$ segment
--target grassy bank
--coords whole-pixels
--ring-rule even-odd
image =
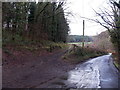
[[[44,51],[49,52],[53,52],[57,50],[66,48],[67,46],[67,44],[63,43],[57,43],[49,41],[45,41],[39,42],[35,43],[37,42],[33,42],[29,41],[27,44],[23,42],[19,42],[16,44],[17,43],[6,44],[8,43],[4,44],[2,48],[3,48],[3,52],[7,53],[11,53],[11,50],[26,52],[26,50],[30,52],[31,52],[35,53],[36,51],[39,52],[43,52]]]
[[[74,64],[75,62],[75,64],[78,63],[83,62],[91,58],[92,58],[103,55],[107,54],[107,52],[98,50],[96,49],[90,48],[86,48],[78,47],[74,50],[75,49],[72,49],[66,53],[63,57],[64,60],[66,61]]]
[[[10,49],[11,47],[18,50],[26,50],[33,51],[40,50],[38,51],[43,50],[45,50],[49,52],[51,52],[55,50],[56,49],[60,49],[68,47],[67,46],[67,44],[61,42],[57,43],[47,40],[41,40],[43,39],[39,40],[33,40],[28,38],[30,37],[25,37],[21,36],[18,34],[14,34],[14,35],[11,33],[7,31],[5,32],[4,30],[3,35],[3,44],[2,42],[3,47],[3,51],[4,51],[8,52],[8,48],[7,50],[8,46]]]
[[[70,44],[75,44],[79,46],[82,46],[82,42],[73,42],[71,43],[67,43]],[[84,42],[85,46],[86,46],[93,43],[94,42]]]
[[[117,53],[115,51],[113,54],[112,52],[112,57],[114,61],[115,62],[113,62],[116,67],[116,69],[117,67],[119,71],[120,69],[120,65]]]
[[[113,55],[114,63],[114,64],[119,71],[120,71],[120,63],[119,63],[117,58],[114,56]]]
[[[118,62],[114,61],[115,66],[118,68],[120,67],[120,64],[119,66]],[[120,69],[119,68],[119,70],[120,70]]]

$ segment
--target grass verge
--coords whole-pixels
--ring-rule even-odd
[[[72,49],[69,51],[62,57],[65,61],[75,64],[86,61],[87,60],[91,58],[92,58],[103,55],[107,54],[107,52],[95,49],[91,48],[86,48],[78,47],[74,50],[75,49]]]
[[[112,57],[114,61],[113,62],[116,68],[120,71],[120,65],[117,53],[115,52],[116,53],[112,53]]]
[[[116,61],[114,61],[114,64],[119,71],[120,71],[120,66],[118,62]]]

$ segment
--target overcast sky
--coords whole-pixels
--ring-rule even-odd
[[[100,9],[98,8],[107,7],[108,3],[107,5],[108,0],[67,0],[67,4],[68,2],[67,6],[70,8],[66,10],[73,12],[72,13],[74,14],[74,17],[72,16],[69,17],[70,22],[71,21],[69,25],[70,27],[71,33],[69,34],[76,35],[82,35],[82,30],[83,26],[82,25],[83,20],[84,19],[80,18],[80,16],[88,18],[92,18],[96,17],[95,12],[94,13],[93,9],[97,11],[98,10]],[[85,35],[89,35],[91,36],[99,34],[101,32],[107,30],[98,24],[87,20],[85,20]]]

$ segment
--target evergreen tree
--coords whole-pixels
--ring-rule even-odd
[[[48,40],[55,42],[66,42],[67,34],[68,36],[69,27],[67,21],[66,17],[65,19],[65,15],[62,5],[63,7],[63,3],[51,2],[37,2],[39,3],[31,2],[4,2],[3,5],[3,28],[5,28],[4,30],[8,29],[13,35],[13,38],[16,35],[22,36],[23,37],[23,41],[26,37],[28,38],[35,41]]]

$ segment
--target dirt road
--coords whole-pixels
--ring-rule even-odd
[[[67,63],[65,63],[62,59],[61,61],[61,57],[65,52],[67,50],[60,50],[56,51],[47,55],[37,56],[33,56],[29,55],[25,58],[24,56],[24,60],[22,60],[21,59],[21,63],[18,59],[19,63],[15,62],[12,64],[11,63],[5,64],[3,66],[3,88],[37,88],[38,87],[42,88],[47,87],[45,88],[50,87],[59,87],[55,85],[53,85],[47,86],[47,82],[48,83],[55,80],[60,78],[67,73],[67,71],[71,70],[73,67],[73,66]],[[23,61],[27,60],[25,59],[30,59],[26,62],[22,62]]]
[[[3,66],[3,84],[2,82],[3,88],[118,88],[118,79],[119,73],[118,71],[113,64],[113,61],[110,55],[106,55],[95,58],[87,61],[82,64],[74,65],[72,65],[68,63],[63,61],[61,57],[67,51],[65,50],[60,50],[56,51],[47,55],[36,56],[32,56],[31,54],[24,57],[24,60],[22,60],[20,57],[20,60],[16,61],[12,64],[11,63],[5,64]],[[27,60],[28,58],[29,56],[29,60]]]

